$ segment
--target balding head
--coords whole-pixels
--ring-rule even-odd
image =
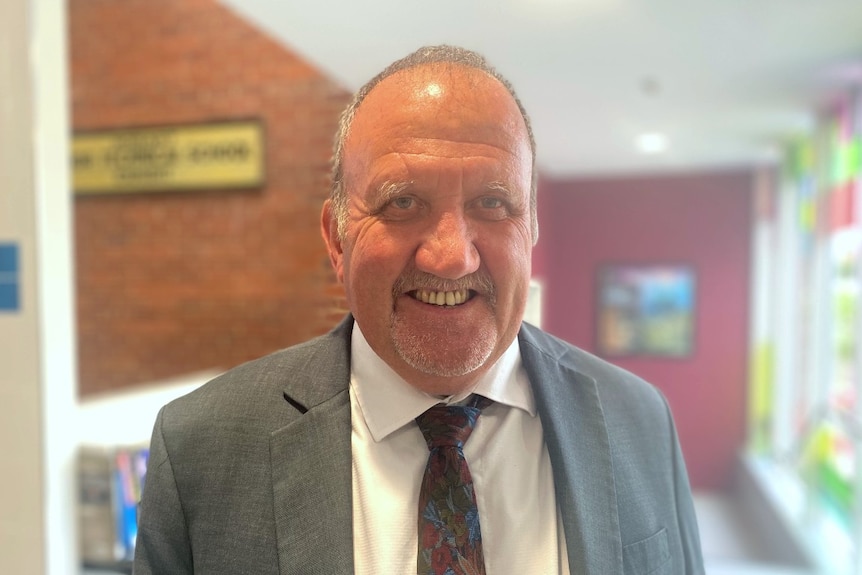
[[[529,117],[510,83],[489,64],[480,54],[460,47],[442,45],[424,47],[393,63],[359,89],[341,115],[334,145],[331,198],[339,236],[344,239],[347,217],[347,191],[345,185],[344,163],[345,145],[356,115],[369,93],[383,81],[397,73],[421,66],[434,65],[445,67],[462,67],[474,69],[490,76],[502,85],[511,97],[519,111],[525,127],[531,155],[530,211],[532,237],[534,245],[538,238],[537,204],[536,193],[537,176],[535,168],[536,145]]]

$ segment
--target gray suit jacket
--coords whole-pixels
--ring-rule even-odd
[[[154,426],[148,472],[142,501],[135,565],[135,574],[345,574],[353,572],[350,401],[348,395],[351,317],[329,334],[238,367],[163,408]],[[658,391],[635,376],[594,357],[525,323],[519,335],[520,351],[533,388],[552,464],[557,501],[563,520],[571,572],[580,575],[703,574],[698,531],[686,472],[668,405]]]

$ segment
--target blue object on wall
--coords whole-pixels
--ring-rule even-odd
[[[5,312],[18,311],[20,308],[20,271],[19,248],[18,244],[12,243],[0,243],[0,312]]]

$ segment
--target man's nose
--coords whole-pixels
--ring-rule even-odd
[[[475,231],[462,213],[447,212],[438,218],[419,247],[416,254],[416,267],[422,271],[447,279],[457,279],[474,272],[478,270],[480,263],[480,257],[475,245]]]

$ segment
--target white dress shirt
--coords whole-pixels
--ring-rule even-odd
[[[480,520],[486,571],[489,575],[524,574],[569,574],[564,535],[556,502],[551,465],[535,403],[516,340],[473,390],[441,401],[455,404],[475,392],[495,401],[484,410],[463,450],[473,478]],[[442,400],[419,391],[405,382],[371,349],[356,323],[352,335],[350,396],[352,421],[354,562],[356,575],[416,574],[418,492],[429,452],[414,418]]]

